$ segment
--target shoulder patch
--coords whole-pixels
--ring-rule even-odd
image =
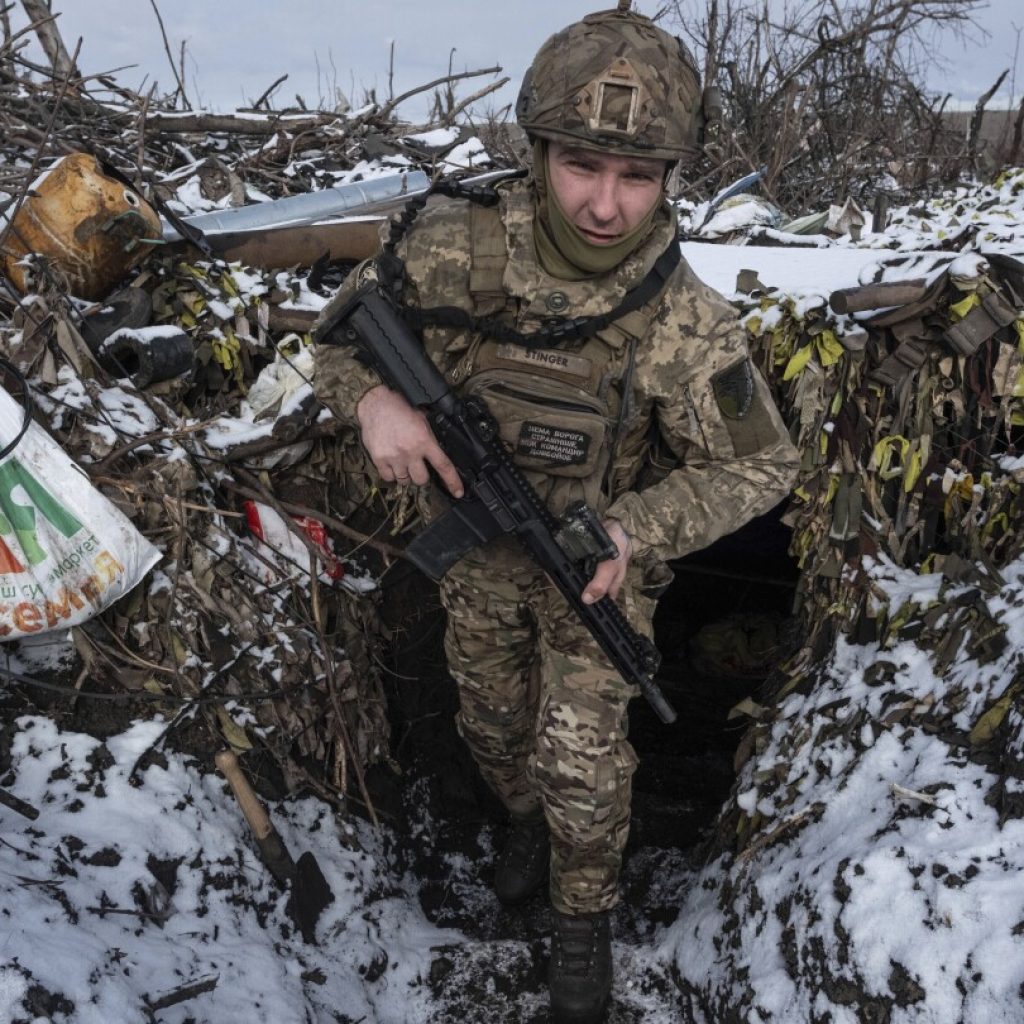
[[[727,419],[738,420],[745,419],[750,411],[753,400],[755,387],[753,370],[748,358],[720,372],[711,379],[712,387],[720,411]]]

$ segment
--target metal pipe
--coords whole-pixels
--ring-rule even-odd
[[[380,177],[271,201],[183,218],[186,223],[207,235],[253,231],[275,227],[307,225],[378,204],[404,198],[409,198],[426,190],[430,183],[430,177],[420,169],[404,173]],[[162,236],[167,243],[180,241],[183,236],[172,226],[165,222]]]

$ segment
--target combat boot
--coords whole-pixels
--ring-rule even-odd
[[[609,1000],[612,982],[612,965],[609,911],[569,916],[554,910],[549,973],[549,985],[552,1019],[563,1024],[595,1024],[603,1019]]]
[[[547,824],[543,816],[535,816],[527,819],[513,819],[510,834],[497,860],[494,885],[499,900],[503,905],[512,906],[523,902],[544,884],[548,876],[550,856],[550,838]]]

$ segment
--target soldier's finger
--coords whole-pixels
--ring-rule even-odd
[[[455,466],[438,445],[427,450],[426,459],[438,475],[449,492],[457,499],[463,497],[464,491],[462,481]]]
[[[429,481],[429,469],[425,462],[420,460],[410,462],[406,471],[411,482],[418,486],[425,486]]]
[[[582,599],[585,604],[592,604],[606,596],[614,580],[616,570],[614,561],[607,561],[599,563],[593,577],[582,592]]]

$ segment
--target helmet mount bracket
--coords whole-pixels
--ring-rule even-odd
[[[578,98],[578,110],[591,132],[598,133],[611,131],[623,134],[630,138],[635,137],[641,129],[640,119],[647,97],[647,92],[640,77],[627,59],[619,57],[605,70],[580,91]]]
[[[697,160],[704,117],[699,71],[684,43],[620,0],[617,7],[592,14],[552,35],[539,49],[522,83],[516,106],[517,121],[531,139],[547,139],[625,155],[662,160],[670,163]]]

